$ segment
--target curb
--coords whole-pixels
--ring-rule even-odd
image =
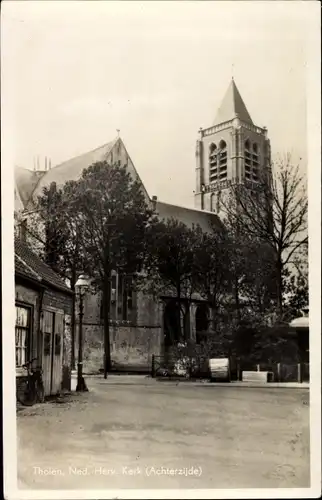
[[[216,383],[200,384],[196,383],[191,385],[193,385],[196,387],[227,387],[234,388],[232,387],[239,388],[255,388],[276,389],[280,388],[289,389],[304,389],[309,390],[309,385],[305,384],[291,385],[291,383],[275,383],[277,384],[271,383],[262,384],[260,383],[256,384],[256,383],[252,384],[246,383],[239,384],[229,383]]]
[[[310,383],[282,382],[270,382],[266,383],[258,382],[243,382],[239,381],[231,382],[209,382],[208,380],[203,382],[184,380],[172,380],[152,378],[147,376],[115,376],[111,375],[105,379],[99,376],[93,376],[87,378],[98,380],[100,384],[104,385],[123,386],[143,386],[145,387],[162,383],[162,385],[186,387],[201,387],[214,388],[218,387],[235,388],[255,388],[276,389],[280,388],[287,389],[304,389],[308,390],[310,387]]]

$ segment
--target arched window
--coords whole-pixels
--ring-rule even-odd
[[[163,317],[164,333],[164,337],[165,347],[170,347],[183,340],[186,336],[185,317],[183,310],[180,307],[180,327],[178,327],[178,306],[175,300],[170,300],[166,305],[164,311]]]
[[[209,147],[209,155],[211,156],[215,153],[216,153],[217,148],[216,144],[212,143],[211,143]]]
[[[219,144],[220,151],[221,150],[222,150],[226,149],[227,145],[225,141],[223,140],[221,140]]]
[[[258,145],[255,143],[253,143],[253,149],[254,153],[258,153]]]
[[[208,330],[209,320],[209,309],[207,305],[208,304],[201,304],[197,306],[195,317],[196,339],[196,344],[200,344],[203,341]]]
[[[244,147],[245,145],[245,150],[249,151],[250,149],[250,142],[248,138],[245,142]]]

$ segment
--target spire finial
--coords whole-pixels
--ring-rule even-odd
[[[232,63],[232,80],[234,80],[234,63]]]
[[[116,136],[119,137],[120,137],[120,129],[116,129],[118,135]]]

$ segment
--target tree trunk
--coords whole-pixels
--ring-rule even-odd
[[[111,364],[110,341],[110,329],[109,320],[110,298],[110,273],[105,272],[103,287],[103,310],[104,332],[104,378],[106,378],[108,373],[111,369]]]
[[[283,311],[283,284],[282,269],[283,271],[282,263],[280,259],[278,259],[276,264],[277,278],[276,276],[277,283],[276,281],[277,289],[277,308],[279,316],[280,317],[282,317]]]
[[[76,281],[77,279],[75,270],[72,270],[71,281],[71,289],[74,293],[72,300],[71,326],[71,370],[75,370],[75,349],[76,327],[76,298],[75,289]]]
[[[235,277],[234,288],[235,301],[236,313],[238,324],[240,321],[240,310],[239,291],[239,286],[238,279],[239,278]]]
[[[180,342],[182,338],[181,323],[181,287],[180,283],[181,282],[177,283],[177,306],[176,310],[177,314],[177,325],[178,333],[177,338],[178,338]]]
[[[213,332],[216,332],[217,330],[218,316],[218,306],[215,294],[211,295],[212,294],[208,294],[208,301],[211,305],[212,313],[212,326]],[[209,327],[208,325],[208,329],[209,331]]]

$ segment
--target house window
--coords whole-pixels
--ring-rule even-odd
[[[31,308],[16,305],[16,316],[15,331],[16,353],[16,366],[18,367],[24,365],[28,361],[30,353],[31,329]]]

